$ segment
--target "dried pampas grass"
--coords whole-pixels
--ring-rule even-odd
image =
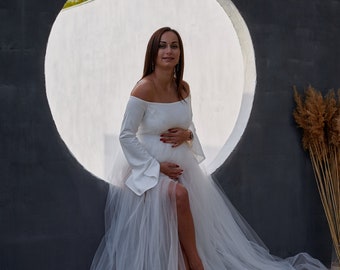
[[[311,86],[307,86],[303,98],[294,86],[294,99],[296,103],[296,107],[293,113],[294,118],[299,127],[303,130],[302,144],[304,149],[308,151],[310,155],[314,171],[319,192],[329,226],[334,246],[335,252],[340,262],[340,167],[340,89],[337,94],[331,89],[325,97],[318,91]]]

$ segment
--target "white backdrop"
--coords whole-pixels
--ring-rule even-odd
[[[117,138],[126,102],[134,85],[141,78],[146,47],[149,38],[156,29],[165,26],[169,26],[179,31],[184,42],[185,64],[184,79],[190,84],[191,88],[195,125],[207,156],[205,163],[208,170],[212,171],[222,163],[237,143],[246,125],[251,110],[256,78],[253,49],[247,28],[239,13],[230,1],[202,0],[143,0],[120,1],[116,0],[96,0],[62,11],[57,18],[51,32],[46,53],[45,68],[47,95],[52,113],[59,133],[72,153],[84,167],[99,177],[105,178],[109,170],[118,142]]]

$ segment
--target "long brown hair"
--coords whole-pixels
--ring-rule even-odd
[[[184,86],[182,82],[183,78],[184,64],[184,50],[182,40],[179,34],[176,30],[172,29],[169,27],[163,27],[154,32],[150,39],[148,43],[146,52],[145,57],[143,74],[142,79],[150,74],[154,71],[154,66],[158,54],[159,46],[161,40],[161,36],[166,32],[170,31],[176,34],[179,42],[180,54],[179,61],[175,68],[175,78],[177,89],[177,94],[179,99],[183,101],[183,97],[181,93],[181,88],[187,91]]]

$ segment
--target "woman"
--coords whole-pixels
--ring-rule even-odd
[[[110,187],[106,208],[106,233],[96,253],[91,269],[144,270],[191,270],[256,269],[260,270],[291,269],[327,269],[319,262],[304,253],[285,260],[272,257],[257,236],[243,220],[211,178],[201,171],[198,163],[205,158],[192,122],[191,102],[189,85],[183,80],[184,58],[183,44],[178,32],[166,26],[156,31],[151,37],[147,47],[143,76],[131,92],[122,124],[120,138],[122,149],[128,164],[117,166],[113,180],[121,183]]]

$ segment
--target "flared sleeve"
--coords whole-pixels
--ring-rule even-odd
[[[202,162],[205,158],[205,157],[201,144],[197,135],[195,126],[193,122],[191,122],[189,129],[193,134],[193,139],[189,143],[192,152],[196,159],[198,163]]]
[[[204,152],[202,148],[201,144],[196,132],[196,128],[193,121],[193,115],[191,101],[191,96],[189,96],[189,100],[188,98],[190,112],[191,122],[189,128],[189,129],[193,134],[193,138],[189,143],[192,152],[196,159],[198,163],[202,162],[205,158]]]
[[[128,162],[132,169],[132,173],[125,183],[132,191],[138,195],[142,195],[143,193],[157,184],[160,172],[160,165],[158,161],[147,152],[136,136],[139,126],[144,116],[148,103],[136,98],[130,97],[126,107],[126,109],[122,123],[119,139],[122,147],[123,152]]]

